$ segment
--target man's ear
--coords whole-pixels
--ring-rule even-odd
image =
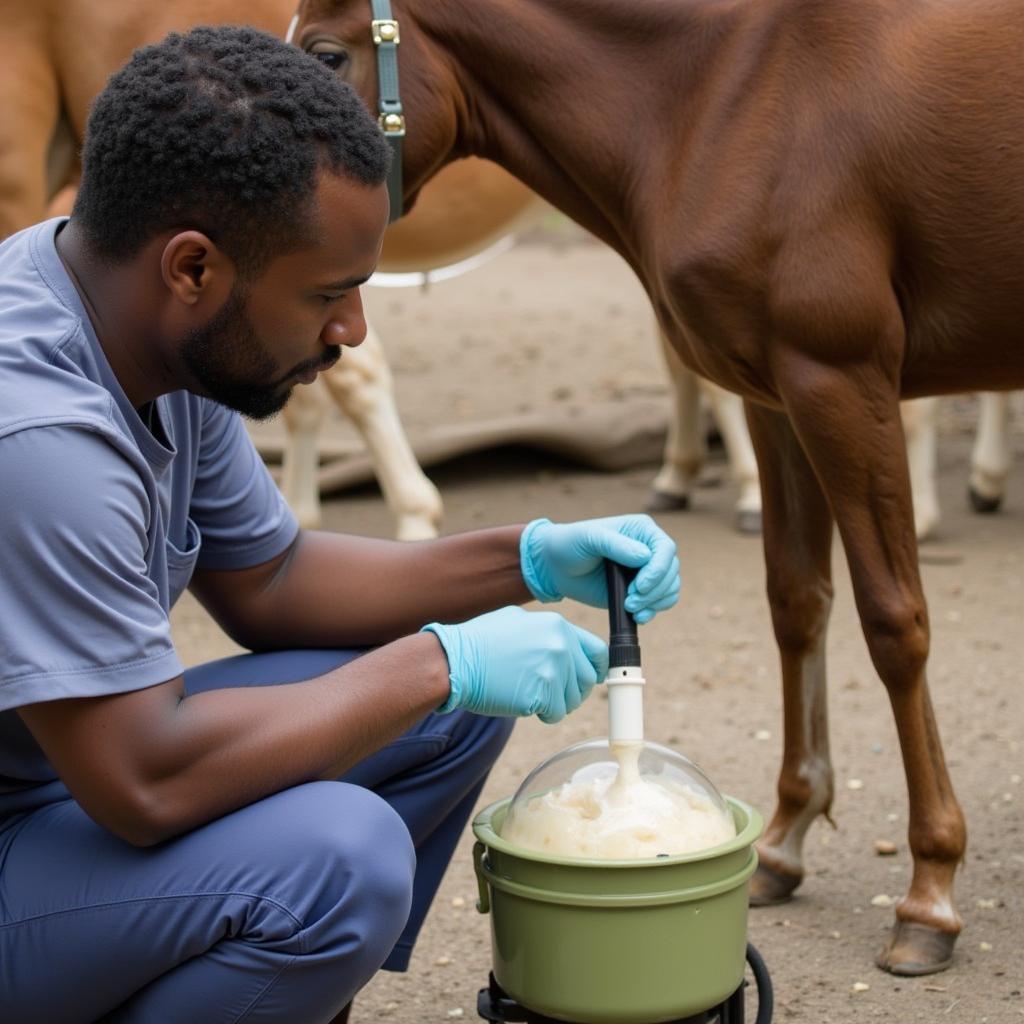
[[[213,303],[219,306],[231,292],[236,276],[236,270],[232,261],[202,232],[191,230],[175,234],[164,247],[161,258],[161,273],[165,285],[180,302],[190,306]]]

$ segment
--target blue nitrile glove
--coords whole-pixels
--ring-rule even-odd
[[[555,723],[580,706],[597,681],[605,679],[608,667],[608,647],[603,640],[573,625],[555,612],[528,612],[516,606],[507,606],[456,625],[428,624],[421,629],[436,634],[448,658],[451,691],[448,699],[437,711],[443,713],[460,709],[493,716],[527,716],[535,714],[545,723]]]
[[[640,570],[628,589],[625,606],[639,624],[649,622],[657,612],[670,608],[677,602],[680,585],[675,543],[649,516],[637,514],[589,520],[566,524],[555,524],[546,519],[534,520],[527,525],[519,541],[522,575],[533,596],[544,602],[558,601],[565,596],[596,607],[607,607],[608,598],[603,561],[608,560]]]

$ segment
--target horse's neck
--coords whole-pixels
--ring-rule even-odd
[[[679,0],[669,5],[660,0],[498,0],[425,0],[415,8],[415,19],[449,55],[465,96],[465,113],[459,128],[459,150],[493,159],[633,262],[640,259],[632,241],[640,235],[640,223],[650,212],[651,196],[641,199],[651,186],[649,159],[658,152],[657,135],[670,121],[658,119],[657,110],[677,110],[681,100],[699,87],[717,61],[734,24],[738,0]]]

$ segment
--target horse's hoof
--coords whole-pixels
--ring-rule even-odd
[[[736,513],[736,528],[739,533],[749,535],[760,535],[762,531],[762,514],[760,510],[738,510]]]
[[[922,976],[946,970],[952,963],[954,947],[958,936],[954,933],[944,932],[929,926],[898,920],[893,927],[886,945],[876,958],[876,966],[892,974],[902,976]]]
[[[928,516],[915,520],[915,533],[917,541],[921,543],[935,539],[939,518],[939,516]]]
[[[802,874],[791,874],[768,867],[762,860],[751,879],[749,894],[749,905],[756,907],[777,905],[788,901],[803,879]]]
[[[970,504],[975,512],[981,514],[991,514],[997,512],[1001,505],[1002,497],[986,497],[972,486],[968,488],[968,493]]]
[[[645,511],[652,512],[684,511],[689,509],[690,502],[688,495],[676,495],[652,489],[649,493]]]

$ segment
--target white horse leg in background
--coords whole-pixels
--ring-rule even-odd
[[[663,353],[669,373],[673,398],[662,467],[653,482],[648,507],[652,512],[689,508],[689,492],[706,458],[706,443],[702,426],[699,401],[701,392],[708,398],[715,420],[723,439],[732,475],[740,487],[740,495],[735,508],[735,526],[742,533],[759,533],[761,528],[761,495],[756,461],[747,426],[741,398],[695,375],[682,363],[674,349],[668,345],[659,331]]]
[[[928,397],[902,402],[900,408],[906,444],[913,503],[915,530],[918,540],[923,540],[931,536],[937,527],[940,517],[936,480],[937,470],[937,419],[938,397]]]
[[[968,493],[972,508],[980,514],[998,511],[1005,493],[1005,486],[1012,460],[1009,432],[1010,392],[986,392],[979,395],[978,427],[972,452]],[[925,539],[933,534],[939,522],[940,514],[936,486],[937,462],[936,442],[938,398],[925,398],[902,403],[901,409],[907,445],[914,505],[915,523],[918,539]]]
[[[654,480],[648,506],[652,511],[689,508],[689,488],[698,475],[706,456],[706,446],[701,420],[699,380],[679,359],[676,353],[668,348],[663,335],[659,333],[669,373],[672,399],[662,466]]]
[[[673,397],[662,467],[654,480],[648,508],[654,512],[689,508],[689,492],[705,461],[706,447],[700,410],[700,394],[707,396],[725,445],[733,477],[740,485],[741,492],[736,507],[736,525],[740,532],[756,533],[760,531],[761,501],[757,469],[740,398],[700,378],[684,367],[676,353],[661,340],[670,377]],[[1000,508],[1012,460],[1009,427],[1010,393],[987,392],[979,394],[979,422],[971,460],[969,499],[975,512],[992,513]],[[937,488],[937,420],[938,398],[930,397],[900,403],[907,448],[917,539],[923,540],[933,536],[941,517]]]
[[[320,527],[322,520],[317,472],[319,467],[318,438],[329,407],[328,398],[319,380],[311,385],[298,384],[294,389],[283,411],[285,434],[282,458],[282,470],[279,486],[286,501],[302,528],[315,529]],[[351,350],[347,350],[342,358],[346,358]]]
[[[1005,486],[1012,460],[1012,454],[1009,433],[1010,392],[987,392],[980,394],[979,423],[971,460],[972,468],[969,483],[969,496],[972,507],[979,513],[990,513],[998,511],[1005,493]]]
[[[701,388],[709,400],[714,418],[722,437],[729,460],[734,480],[739,484],[740,494],[736,504],[736,527],[740,532],[757,534],[761,532],[761,495],[756,458],[747,426],[743,402],[740,397],[707,380],[700,380]]]
[[[354,422],[368,449],[385,501],[396,521],[396,537],[401,540],[427,539],[436,536],[443,511],[441,495],[419,466],[400,421],[394,397],[393,380],[378,335],[368,323],[366,340],[359,347],[346,349],[341,359],[313,385],[296,387],[284,412],[286,434],[282,465],[281,490],[300,523],[304,528],[316,528],[322,523],[318,481],[318,439],[331,399]]]
[[[396,538],[408,541],[427,539],[437,536],[443,509],[440,493],[420,467],[401,424],[394,398],[393,379],[380,342],[373,328],[368,324],[366,340],[357,349],[349,349],[333,368],[321,374],[321,379],[342,412],[352,420],[362,435],[369,451],[385,501],[396,517]]]

